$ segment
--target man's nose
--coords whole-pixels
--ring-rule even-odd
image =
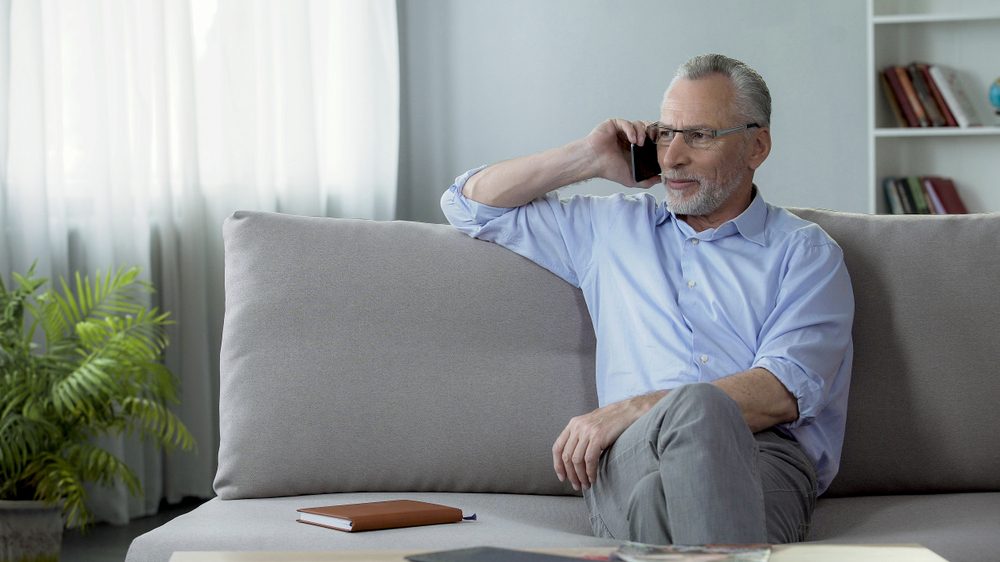
[[[691,148],[686,144],[682,134],[676,134],[660,153],[661,157],[660,165],[663,170],[682,167],[690,162],[690,152]]]

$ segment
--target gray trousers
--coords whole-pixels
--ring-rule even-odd
[[[674,389],[624,432],[601,457],[598,475],[591,489],[584,491],[595,536],[657,544],[728,544],[797,542],[805,539],[816,500],[816,477],[813,465],[793,438],[771,429],[752,435],[735,401],[712,384],[698,383]]]

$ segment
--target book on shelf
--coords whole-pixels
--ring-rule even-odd
[[[886,71],[880,72],[880,81],[884,96],[889,105],[895,120],[896,126],[901,127],[905,127],[909,126],[909,122],[894,93],[893,88]]]
[[[896,73],[905,95],[905,100],[910,106],[917,118],[920,127],[927,127],[931,125],[926,113],[917,95],[906,68],[900,66],[896,66],[892,68]],[[900,103],[904,102],[901,98]]]
[[[928,120],[931,126],[940,127],[945,126],[946,122],[932,94],[929,86],[926,82],[923,75],[916,66],[916,63],[912,63],[907,68],[908,77],[909,76],[917,95],[918,100],[926,113]]]
[[[415,500],[391,500],[371,502],[314,507],[298,509],[299,515],[298,522],[349,532],[353,532],[461,522],[463,518],[462,511],[457,508]],[[468,519],[475,519],[474,515]]]
[[[943,66],[921,62],[914,62],[906,66],[891,65],[882,69],[879,79],[883,95],[898,127],[966,127],[979,126],[983,124],[977,115],[972,103],[962,87],[955,72]]]
[[[916,214],[931,214],[931,210],[924,196],[920,178],[913,176],[908,176],[905,180],[913,201]]]
[[[900,194],[895,184],[895,178],[889,177],[883,178],[883,188],[887,202],[888,208],[891,214],[905,214],[905,212]]]
[[[902,111],[907,127],[919,127],[920,124],[909,102],[894,66],[883,69],[882,76],[890,85],[891,97],[887,100],[891,106],[897,107]],[[889,96],[888,91],[885,95]]]
[[[930,65],[926,63],[919,63],[914,64],[923,77],[925,82],[929,88],[934,101],[945,120],[945,126],[957,128],[958,124],[943,97],[939,88],[930,73]]]
[[[925,177],[921,179],[925,193],[930,204],[932,211],[936,214],[946,214],[947,212],[932,183],[930,177]]]
[[[916,206],[912,194],[909,189],[909,186],[905,178],[894,178],[894,186],[902,202],[903,210],[903,214],[916,214]]]
[[[943,98],[953,115],[959,127],[983,126],[982,122],[978,117],[973,106],[959,81],[956,72],[940,65],[930,65],[929,72],[932,78],[939,89]]]
[[[951,214],[963,214],[968,213],[966,206],[960,196],[952,179],[944,177],[928,176],[933,192],[940,201],[945,212]]]
[[[939,204],[939,201],[932,198],[925,182],[926,177],[917,177],[913,179],[918,183],[916,188],[920,191],[928,209],[928,214],[947,214],[943,207]]]
[[[964,214],[968,212],[956,188],[952,179],[936,176],[917,176],[895,177],[889,176],[882,179],[882,187],[888,211],[892,214]]]

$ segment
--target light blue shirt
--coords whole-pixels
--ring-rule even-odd
[[[583,291],[596,333],[597,390],[600,406],[638,395],[695,382],[708,382],[759,366],[774,374],[798,400],[799,419],[777,427],[795,437],[817,468],[818,493],[825,491],[838,469],[844,434],[852,358],[853,292],[840,247],[817,225],[764,202],[758,191],[744,213],[718,227],[697,232],[651,195],[576,196],[562,201],[554,192],[516,209],[492,207],[464,198],[461,188],[480,167],[461,175],[442,197],[441,206],[450,223],[465,234],[504,246],[538,264]]]

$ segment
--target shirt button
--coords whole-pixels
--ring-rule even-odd
[[[702,364],[707,364],[709,360],[709,358],[707,355],[703,354],[704,355],[701,355],[699,359]]]
[[[700,241],[699,239],[692,239],[691,242],[692,245],[698,245]]]
[[[697,284],[694,280],[689,280],[687,284],[688,287],[690,288],[694,288]]]

